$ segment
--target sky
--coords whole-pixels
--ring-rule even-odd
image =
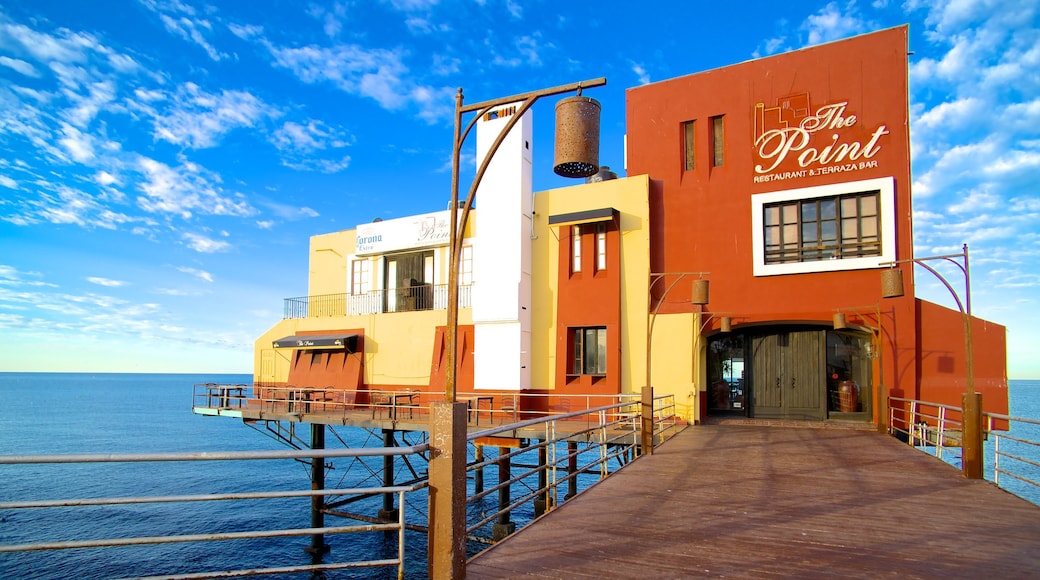
[[[0,5],[0,371],[155,372],[252,372],[253,341],[282,318],[284,299],[307,295],[309,237],[386,219],[448,208],[454,95],[462,86],[467,104],[604,76],[608,85],[584,92],[603,103],[600,162],[624,176],[625,89],[909,23],[914,242],[918,258],[970,250],[973,313],[1007,327],[1009,378],[1040,377],[1040,0],[881,0],[753,2],[564,2],[553,0],[381,0],[333,2],[150,0],[105,1],[15,0]],[[553,96],[534,105],[534,190],[573,184],[551,173]],[[917,267],[917,297],[955,308],[954,300],[938,279]],[[470,139],[462,160],[471,178],[475,145]],[[945,268],[952,285],[963,294],[963,275]]]

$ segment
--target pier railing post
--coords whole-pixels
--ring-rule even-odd
[[[428,563],[429,578],[441,579],[465,579],[466,544],[465,527],[466,479],[466,426],[467,408],[466,403],[433,402],[431,406],[429,480]]]
[[[962,395],[962,433],[963,437],[962,446],[962,469],[965,477],[971,479],[983,479],[983,456],[982,402],[982,394],[977,392],[970,392]]]
[[[641,395],[641,455],[653,455],[654,433],[653,396],[653,388],[648,386],[642,388]]]

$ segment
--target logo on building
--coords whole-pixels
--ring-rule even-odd
[[[759,183],[853,171],[877,167],[879,163],[874,158],[882,148],[884,136],[889,134],[886,125],[880,124],[866,129],[856,114],[850,110],[848,101],[817,105],[812,104],[808,93],[800,93],[776,99],[776,106],[768,107],[763,102],[755,105],[754,182]]]

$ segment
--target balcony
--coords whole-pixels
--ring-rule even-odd
[[[448,285],[423,284],[387,290],[377,290],[362,294],[329,294],[290,298],[285,299],[283,319],[347,316],[446,309],[448,302]],[[459,308],[471,308],[471,285],[459,286]]]

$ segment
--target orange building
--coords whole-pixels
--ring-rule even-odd
[[[637,395],[646,383],[675,400],[675,415],[696,423],[711,414],[790,419],[882,421],[887,395],[957,404],[966,387],[965,344],[961,313],[914,298],[906,27],[901,27],[630,89],[627,93],[627,176],[542,192],[531,192],[530,112],[518,123],[495,156],[478,194],[480,208],[465,231],[461,272],[459,390],[566,395]],[[309,297],[287,301],[286,317],[256,341],[256,382],[358,391],[409,389],[431,394],[443,392],[447,293],[447,211],[373,223],[311,238]],[[1005,328],[973,318],[975,383],[989,412],[1007,411]],[[502,107],[477,123],[478,153],[484,150],[516,108]],[[907,287],[904,297],[883,298],[880,275],[892,266],[902,271]],[[570,405],[566,397],[527,403],[531,410],[554,400]]]
[[[882,264],[913,258],[908,97],[907,30],[905,26],[631,89],[627,95],[628,172],[651,176],[651,263],[653,272],[703,272],[711,284],[710,303],[704,309],[704,362],[694,370],[703,400],[699,413],[736,413],[759,417],[824,419],[839,416],[877,420],[878,394],[958,404],[966,385],[965,344],[961,313],[913,298],[913,263],[898,263],[909,286],[904,298],[881,297]],[[975,382],[988,411],[1007,412],[1005,328],[976,319],[974,323]],[[689,303],[690,283],[686,281],[664,297],[661,312],[702,311]],[[844,315],[849,327],[834,329],[836,314]],[[722,316],[727,318],[733,332],[720,332]],[[859,395],[850,400],[847,391],[852,380]],[[963,298],[963,278],[953,278]]]

